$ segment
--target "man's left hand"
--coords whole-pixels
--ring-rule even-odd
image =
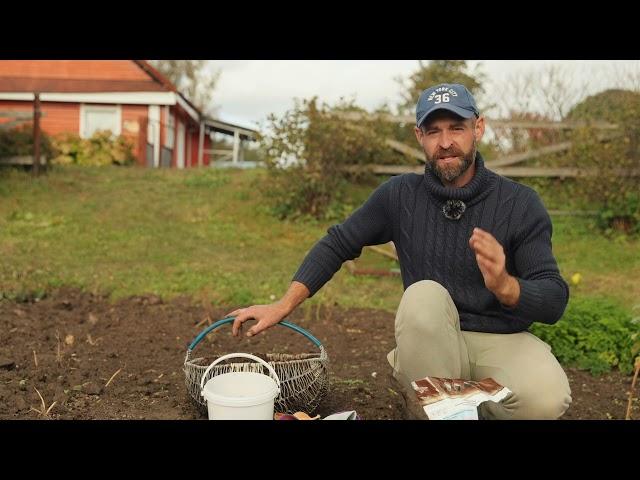
[[[469,241],[469,245],[475,253],[477,263],[484,279],[485,285],[498,299],[502,304],[511,307],[517,305],[520,295],[520,285],[516,278],[508,274],[506,267],[506,259],[502,245],[489,233],[479,228],[474,228],[473,233]]]

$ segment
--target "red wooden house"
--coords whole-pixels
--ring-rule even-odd
[[[241,155],[242,141],[255,138],[255,131],[206,117],[164,76],[145,61],[135,60],[1,60],[0,65],[0,111],[32,112],[35,92],[40,94],[42,117],[40,121],[42,130],[50,135],[66,132],[75,133],[86,139],[98,130],[111,130],[114,134],[128,137],[133,141],[136,160],[141,166],[186,168],[209,165],[211,160],[211,132],[217,132],[234,136],[235,160]]]

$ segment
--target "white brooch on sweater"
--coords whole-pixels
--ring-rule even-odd
[[[466,209],[466,206],[464,202],[460,200],[447,200],[443,206],[442,209],[444,216],[449,219],[456,220],[460,219],[462,215]]]

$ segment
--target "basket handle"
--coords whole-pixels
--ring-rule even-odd
[[[191,352],[202,340],[205,336],[213,330],[224,324],[233,322],[235,320],[235,316],[231,316],[217,321],[203,330],[193,341],[188,348],[188,352]],[[323,347],[322,346],[321,342],[311,334],[311,333],[295,324],[282,320],[278,324],[289,328],[303,335],[319,348]]]
[[[277,387],[279,396],[280,390],[280,380],[277,374],[271,365],[266,362],[260,358],[256,356],[250,354],[242,353],[231,353],[220,357],[210,364],[201,377],[200,386],[201,395],[204,395],[203,391],[204,387],[204,382],[209,372],[214,366],[223,361],[230,358],[236,358],[240,357],[254,360],[260,363],[268,369],[272,377],[276,382]]]

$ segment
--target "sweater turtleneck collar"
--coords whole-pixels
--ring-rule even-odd
[[[443,200],[460,200],[467,202],[472,200],[485,190],[488,175],[488,171],[484,165],[484,160],[478,151],[475,158],[475,172],[471,181],[461,188],[444,186],[438,177],[432,171],[428,163],[425,167],[425,184],[427,189],[433,196]]]

